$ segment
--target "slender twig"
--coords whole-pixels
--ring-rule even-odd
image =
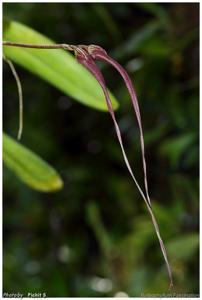
[[[3,46],[9,46],[20,47],[27,48],[44,49],[62,49],[72,51],[77,50],[75,49],[79,46],[74,45],[64,44],[51,44],[53,45],[43,44],[39,45],[31,44],[19,43],[7,41],[3,41]]]
[[[88,47],[84,45],[79,45],[61,44],[37,44],[39,45],[31,44],[20,43],[8,41],[3,41],[2,45],[5,46],[20,47],[24,48],[41,49],[61,49],[70,51],[74,51],[76,54],[76,52],[81,54],[85,57],[86,57],[86,53],[85,52],[82,48]]]
[[[19,141],[20,139],[22,134],[23,126],[23,99],[22,86],[18,75],[12,62],[4,56],[3,57],[3,58],[8,64],[16,81],[18,91],[19,101],[19,126],[18,133],[17,137]]]

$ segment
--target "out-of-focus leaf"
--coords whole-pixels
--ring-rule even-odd
[[[160,26],[159,22],[153,21],[152,22],[148,22],[144,27],[139,30],[135,31],[135,33],[129,37],[129,39],[114,51],[110,56],[114,57],[117,59],[119,59],[125,55],[128,55],[133,54],[134,56],[135,51],[139,50],[140,47],[146,42],[159,30]]]
[[[62,180],[56,171],[48,164],[38,156],[34,153],[28,149],[17,142],[6,134],[3,134],[3,159],[7,167],[13,171],[19,178],[29,186],[34,189],[45,192],[50,192],[58,190],[62,188],[63,184]]]
[[[171,47],[168,43],[167,40],[160,39],[159,37],[154,37],[146,43],[141,47],[142,54],[143,53],[146,55],[151,57],[152,56],[157,58],[160,59],[170,56],[172,52],[172,48]]]
[[[164,142],[160,148],[160,151],[161,155],[168,157],[170,160],[172,165],[175,166],[177,165],[181,156],[193,142],[196,138],[196,134],[192,133],[187,133],[183,135],[181,135],[181,136],[168,139]]]
[[[196,165],[199,165],[199,149],[198,144],[191,146],[189,150],[190,151],[186,154],[185,161],[185,165],[188,169],[188,167],[192,167]]]
[[[165,135],[165,134],[168,130],[168,124],[166,123],[162,123],[164,124],[161,124],[156,127],[155,127],[152,129],[147,130],[144,134],[145,145],[150,145],[160,140],[163,135]]]
[[[112,247],[111,241],[107,232],[102,222],[102,220],[100,214],[99,209],[96,203],[92,202],[90,202],[86,207],[86,214],[87,220],[94,231],[94,232],[102,250],[105,255],[108,256]]]
[[[139,2],[134,4],[139,7],[148,12],[159,19],[162,23],[163,24],[167,24],[169,21],[169,16],[166,9],[160,4],[162,3],[148,3],[142,2],[144,3]]]
[[[59,49],[35,49],[23,48],[4,46],[3,52],[7,58],[17,63],[28,70],[44,79],[65,93],[82,103],[93,108],[105,111],[107,110],[106,102],[101,89],[97,82],[89,72],[82,66],[78,64],[73,56],[66,51]],[[15,22],[4,21],[3,39],[6,40],[20,43],[35,44],[54,44],[54,42],[45,36],[22,24]],[[111,98],[114,109],[118,108],[118,103],[111,94]]]
[[[121,37],[121,31],[120,31],[117,23],[114,19],[112,15],[108,10],[108,8],[105,4],[101,3],[94,3],[93,2],[92,7],[98,17],[99,18],[101,19],[103,24],[111,35],[112,39],[115,40],[120,41]]]
[[[186,260],[194,255],[194,254],[198,248],[199,242],[199,238],[197,233],[191,233],[193,234],[188,234],[179,236],[176,238],[169,241],[166,245],[169,256],[173,259],[171,260]]]
[[[175,46],[176,46],[176,49],[182,50],[187,47],[190,43],[199,38],[199,30],[200,29],[196,28],[190,31],[180,39],[177,42]]]

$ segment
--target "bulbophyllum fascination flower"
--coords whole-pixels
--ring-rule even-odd
[[[112,58],[108,56],[107,52],[102,48],[98,46],[94,45],[86,46],[81,44],[75,51],[76,58],[78,62],[87,68],[93,75],[97,80],[101,87],[105,96],[106,101],[109,112],[112,118],[117,136],[122,152],[126,165],[144,201],[151,216],[152,222],[154,226],[160,245],[161,249],[166,265],[170,281],[170,288],[173,286],[172,273],[170,265],[168,259],[166,250],[162,239],[160,233],[159,227],[153,212],[150,199],[148,190],[147,177],[147,173],[145,156],[144,141],[142,125],[140,111],[138,102],[135,90],[132,82],[128,74],[124,68],[116,61]],[[94,60],[101,60],[106,62],[110,64],[119,72],[122,77],[129,92],[138,123],[140,135],[140,140],[142,156],[145,189],[146,195],[145,195],[137,181],[129,163],[123,144],[121,133],[119,126],[117,122],[110,98],[104,78],[100,70],[96,64]]]
[[[100,85],[103,91],[106,101],[108,109],[114,124],[116,133],[122,152],[124,160],[129,171],[145,203],[153,224],[160,246],[166,265],[170,281],[170,288],[173,286],[172,273],[170,265],[168,259],[166,250],[162,239],[160,233],[159,227],[156,219],[154,215],[148,191],[147,176],[144,141],[141,117],[140,112],[139,106],[135,89],[131,80],[128,74],[124,68],[115,60],[109,56],[105,50],[99,46],[93,45],[86,46],[86,45],[53,44],[54,45],[39,45],[19,43],[14,42],[4,41],[2,45],[10,46],[31,48],[46,49],[63,49],[69,51],[74,51],[77,61],[90,71],[96,79]],[[137,181],[131,167],[126,154],[123,143],[120,129],[117,121],[115,115],[104,78],[100,70],[94,61],[101,60],[111,65],[119,72],[122,77],[129,92],[134,110],[136,115],[137,120],[140,134],[140,141],[141,149],[144,177],[145,195]],[[20,127],[19,132],[21,136],[22,125]],[[18,77],[15,76],[16,80],[19,81]],[[21,115],[21,122],[22,120],[22,113]],[[19,93],[21,93],[21,89]]]

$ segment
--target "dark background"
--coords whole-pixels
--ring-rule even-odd
[[[147,293],[168,293],[168,280],[164,261],[150,219],[143,202],[125,166],[109,115],[84,106],[16,65],[22,84],[24,96],[24,127],[22,143],[37,153],[58,170],[64,181],[64,189],[58,193],[48,194],[36,192],[25,185],[8,170],[4,167],[4,234],[4,259],[3,278],[4,292],[20,292],[26,294],[30,292],[45,293],[49,296],[71,296],[75,297],[106,296],[113,296],[121,291],[131,296],[142,296]],[[167,249],[174,275],[174,292],[183,294],[198,293],[198,204],[198,161],[198,130],[199,116],[198,83],[199,45],[198,37],[199,15],[199,3],[174,3],[166,4],[144,3],[103,3],[89,4],[69,3],[63,4],[7,3],[3,5],[4,17],[19,21],[39,31],[59,43],[82,44],[98,44],[104,48],[127,69],[136,87],[142,116],[146,148],[146,158],[148,166],[149,188],[154,208]],[[113,69],[101,64],[108,85],[120,102],[120,108],[117,113],[128,155],[139,181],[143,184],[143,179],[138,130],[127,90],[121,79]],[[16,138],[18,126],[18,100],[16,84],[8,67],[4,64],[4,131]]]

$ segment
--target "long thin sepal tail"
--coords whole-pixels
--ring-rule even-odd
[[[123,79],[126,85],[130,95],[132,102],[136,115],[140,133],[140,141],[141,145],[142,159],[144,175],[144,181],[146,194],[148,203],[151,205],[151,202],[148,190],[147,175],[147,171],[145,155],[144,139],[143,134],[142,124],[139,106],[136,93],[132,82],[128,74],[124,68],[116,61],[112,58],[108,56],[105,50],[98,46],[96,46],[92,45],[88,47],[88,50],[92,57],[97,60],[102,60],[110,64],[119,72]]]
[[[105,82],[104,78],[101,72],[95,63],[93,59],[86,50],[82,49],[78,49],[80,50],[76,53],[77,61],[87,68],[94,76],[95,77],[102,88],[103,92],[105,96],[108,109],[114,123],[115,128],[117,136],[123,155],[126,165],[139,191],[146,205],[148,211],[151,217],[152,222],[159,242],[160,246],[166,265],[170,282],[170,287],[174,286],[173,285],[172,275],[172,271],[169,263],[166,250],[162,239],[160,233],[159,227],[151,206],[150,203],[138,183],[134,175],[130,165],[124,148],[122,139],[120,129],[115,116],[111,102]],[[137,116],[141,122],[140,115],[139,113],[138,115],[139,108],[138,106],[136,106]]]

